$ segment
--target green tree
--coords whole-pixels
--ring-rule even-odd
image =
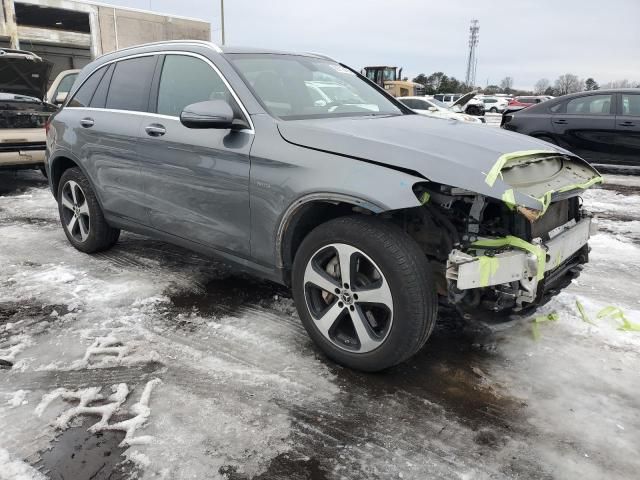
[[[600,88],[598,84],[593,78],[590,77],[585,80],[584,85],[585,90],[590,91],[594,90],[598,90]]]

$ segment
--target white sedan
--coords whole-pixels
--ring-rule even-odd
[[[450,119],[454,119],[465,122],[472,123],[485,123],[483,117],[478,117],[462,113],[461,107],[457,105],[450,107],[435,99],[430,97],[416,96],[410,97],[398,97],[397,99],[405,105],[413,110],[417,113],[428,116]]]

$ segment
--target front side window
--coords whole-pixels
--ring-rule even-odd
[[[402,110],[382,93],[348,69],[334,62],[323,59],[292,55],[264,54],[229,54],[230,61],[264,106],[272,115],[288,120],[344,116],[383,115],[402,115]],[[317,101],[320,95],[324,101]]]
[[[640,94],[622,94],[622,115],[631,116],[640,116]]]
[[[136,111],[142,112],[147,111],[150,87],[157,56],[145,56],[124,60],[117,62],[112,76],[106,101],[106,108],[113,109]]]
[[[567,103],[566,112],[568,114],[604,115],[610,114],[612,95],[596,95],[574,98]]]
[[[74,107],[87,107],[90,103],[95,91],[107,68],[106,67],[102,67],[95,72],[80,86],[67,106]]]
[[[172,116],[179,117],[184,108],[191,104],[211,100],[223,100],[230,104],[234,111],[238,112],[237,104],[221,78],[211,66],[199,58],[183,55],[167,55],[165,58],[160,79],[157,106],[157,113]]]

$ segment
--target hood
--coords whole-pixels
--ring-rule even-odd
[[[43,60],[35,55],[27,54],[0,53],[0,92],[17,94],[44,99],[49,77],[52,67],[51,63]],[[6,51],[0,50],[1,53]]]
[[[508,191],[515,189],[514,200],[517,205],[540,210],[542,206],[537,194],[532,197],[530,188],[520,190],[507,183],[499,176],[491,181],[487,180],[489,175],[502,158],[516,152],[544,150],[543,154],[551,157],[566,156],[579,164],[584,175],[598,176],[597,172],[585,162],[567,151],[534,138],[477,124],[471,124],[453,120],[441,119],[417,115],[379,116],[283,121],[278,124],[279,131],[284,139],[292,144],[389,166],[407,171],[431,181],[464,189],[501,200]],[[581,179],[568,178],[557,188],[571,184],[583,183]],[[547,179],[541,180],[541,188],[547,185]]]
[[[471,99],[475,97],[478,92],[479,91],[475,90],[464,95],[451,105],[451,107],[458,105],[462,107],[468,103]]]

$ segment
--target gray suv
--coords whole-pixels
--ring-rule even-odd
[[[51,189],[58,202],[61,222],[69,242],[81,252],[92,253],[114,246],[122,229],[158,238],[222,259],[242,270],[291,287],[299,315],[310,336],[329,357],[352,368],[375,371],[397,364],[416,353],[426,342],[435,325],[438,303],[447,302],[466,315],[482,310],[515,311],[536,306],[567,284],[587,260],[591,219],[582,209],[579,194],[602,179],[592,167],[566,150],[526,136],[452,120],[417,115],[349,67],[324,56],[224,47],[197,41],[175,41],[139,46],[104,55],[82,70],[66,102],[47,126],[47,163]],[[313,86],[335,84],[318,95]]]

